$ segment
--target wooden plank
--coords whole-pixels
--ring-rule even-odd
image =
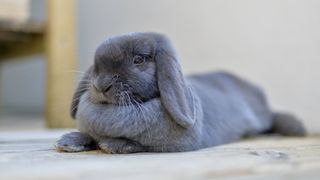
[[[44,52],[44,24],[36,22],[29,21],[19,22],[7,20],[0,20],[0,60],[5,60],[10,58],[31,55],[31,54]]]
[[[31,21],[18,22],[7,20],[0,20],[0,32],[7,32],[18,33],[22,33],[26,34],[28,33],[32,35],[33,34],[42,34],[44,29],[44,23],[33,21],[29,20]]]
[[[48,67],[47,104],[47,110],[46,114],[47,118],[47,126],[53,128],[70,127],[75,126],[69,115],[69,108],[75,84],[75,74],[70,72],[76,69],[76,49],[75,10],[75,0],[49,0],[48,5],[49,5],[48,14],[47,48],[48,58]]]
[[[44,51],[44,38],[42,34],[29,34],[21,33],[5,32],[1,32],[0,30],[0,61],[5,60],[9,58],[25,56],[30,55],[36,53],[40,53]]]
[[[32,131],[15,133],[5,132],[0,132],[0,179],[126,179],[130,180],[137,179],[141,180],[186,179],[266,179],[319,179],[320,175],[320,137],[295,138],[275,137],[267,137],[251,139],[225,145],[213,147],[191,152],[173,153],[142,153],[122,155],[115,155],[105,154],[100,151],[96,151],[76,153],[59,153],[55,151],[53,146],[57,138],[62,135],[65,131]]]

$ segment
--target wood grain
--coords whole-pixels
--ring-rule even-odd
[[[47,68],[48,75],[47,96],[47,122],[48,127],[56,128],[59,127],[73,127],[74,123],[71,119],[69,114],[70,110],[70,105],[75,83],[75,76],[73,72],[76,68],[76,46],[75,13],[75,0],[49,0],[49,12],[47,38],[48,70]]]
[[[178,153],[143,153],[123,155],[114,155],[104,154],[99,151],[95,151],[79,153],[59,153],[55,151],[53,146],[56,139],[66,131],[49,131],[27,131],[14,133],[10,132],[0,132],[0,179],[131,179],[147,180],[180,179],[281,179],[319,179],[320,175],[320,137],[295,138],[273,137],[263,137],[252,139],[244,140],[240,142],[190,152]]]

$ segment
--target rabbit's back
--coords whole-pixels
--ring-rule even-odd
[[[237,77],[229,73],[221,72],[199,75],[195,75],[188,77],[189,82],[193,87],[195,92],[199,97],[202,104],[204,116],[203,121],[203,146],[209,146],[226,143],[237,140],[246,135],[258,134],[267,130],[270,129],[272,122],[272,114],[268,105],[265,99],[264,93],[257,87],[248,82]]]

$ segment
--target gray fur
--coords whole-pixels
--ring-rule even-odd
[[[270,132],[272,133],[276,133],[287,136],[304,136],[306,135],[306,131],[302,123],[294,116],[290,114],[284,113],[278,113],[278,112],[273,114],[273,126]]]
[[[91,138],[88,134],[79,132],[72,132],[62,136],[60,140],[56,142],[56,148],[58,151],[71,152],[76,152],[87,151],[96,149],[96,145],[95,142],[92,137]]]
[[[95,56],[94,64],[87,72],[75,93],[72,108],[71,115],[76,118],[78,128],[81,133],[86,134],[104,151],[110,153],[127,153],[147,151],[156,152],[166,152],[189,151],[239,140],[242,136],[259,134],[270,130],[273,125],[273,115],[265,99],[263,92],[257,87],[228,73],[220,72],[184,77],[176,54],[169,40],[163,35],[155,33],[135,33],[132,34],[114,37],[107,40],[98,47]],[[145,63],[137,63],[137,59]]]

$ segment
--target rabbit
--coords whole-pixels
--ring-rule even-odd
[[[273,112],[270,108],[263,92],[260,88],[230,73],[222,71],[185,77],[182,72],[178,57],[168,37],[160,33],[146,32],[141,32],[112,37],[103,42],[96,50],[93,64],[86,72],[74,94],[71,109],[71,115],[76,121],[79,132],[72,132],[62,136],[56,143],[57,150],[65,152],[76,152],[100,149],[105,152],[118,154],[144,152],[180,152],[196,150],[203,148],[224,144],[239,140],[243,137],[264,133],[273,132],[291,136],[302,136],[306,133],[303,124],[296,118],[289,114]]]

